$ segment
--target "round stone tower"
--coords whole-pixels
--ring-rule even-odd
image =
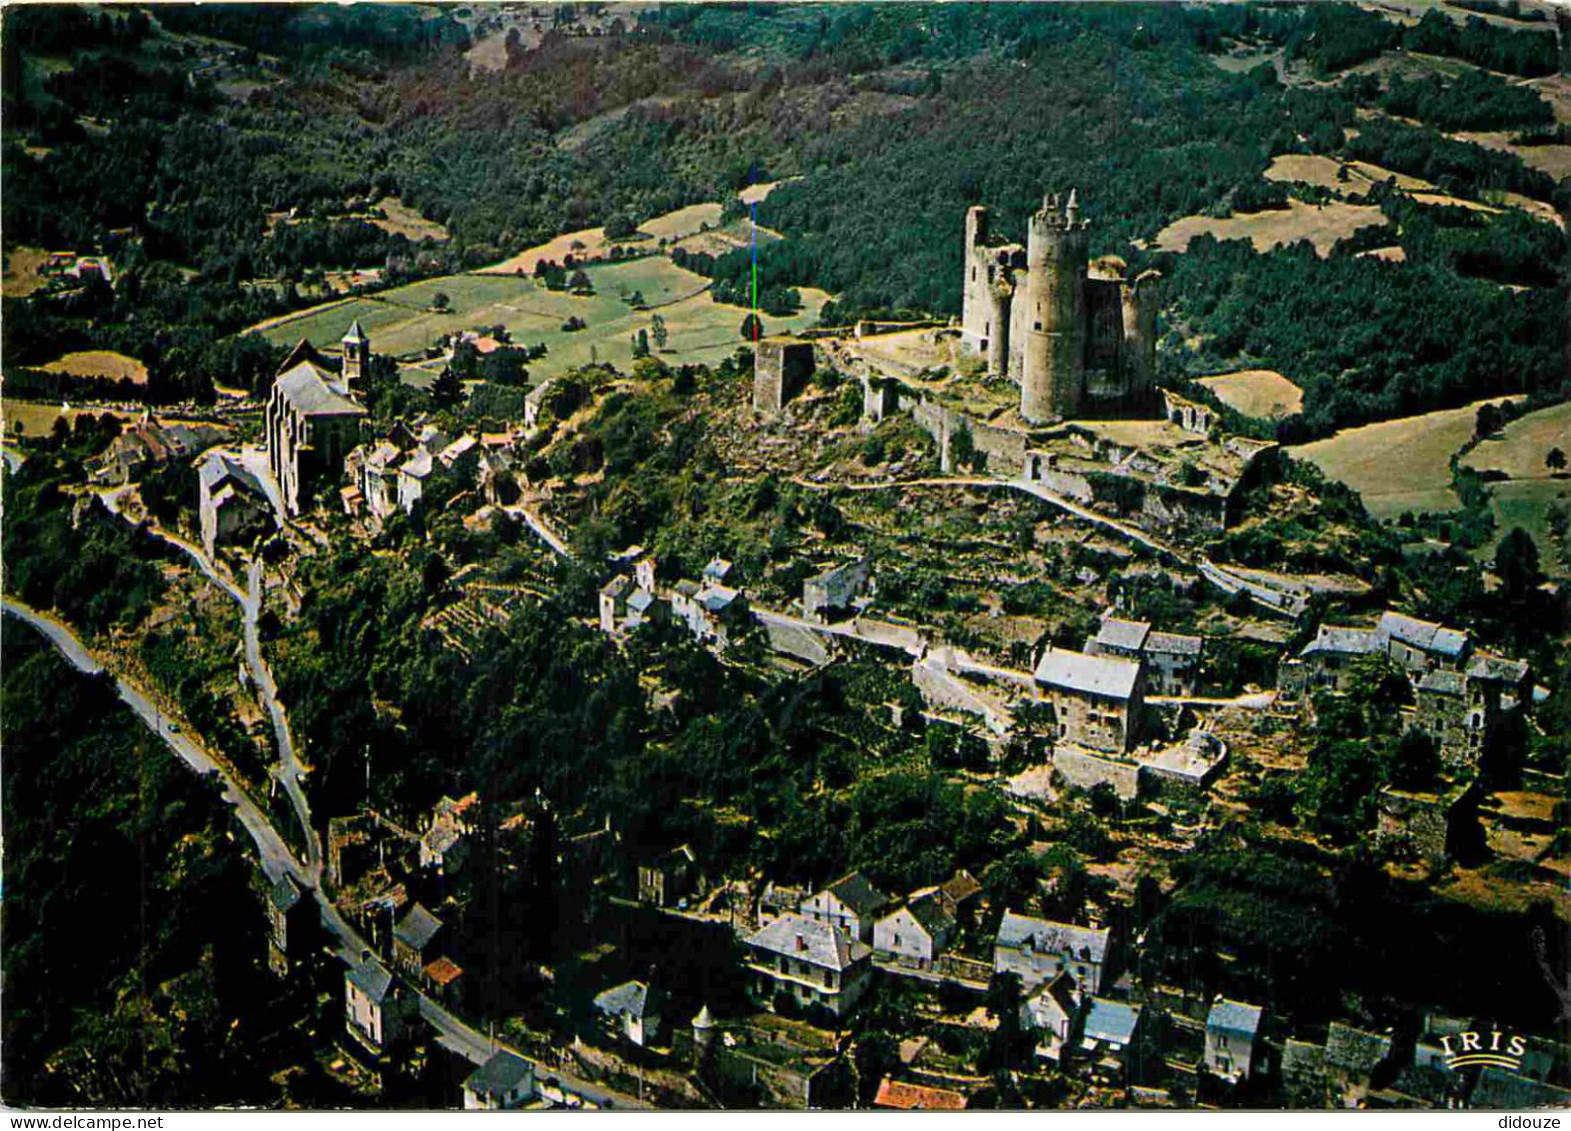
[[[1015,298],[1026,305],[1018,324],[1022,330],[1021,414],[1027,421],[1039,423],[1075,415],[1083,393],[1086,322],[1085,281],[1087,272],[1089,239],[1085,222],[1080,219],[1077,194],[1073,190],[1061,210],[1058,194],[1050,194],[1028,223],[1027,270],[1024,292]]]

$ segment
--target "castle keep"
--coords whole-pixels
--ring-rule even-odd
[[[1122,262],[1111,256],[1090,264],[1088,221],[1080,219],[1077,195],[1073,190],[1063,205],[1055,192],[1029,220],[1027,245],[991,243],[987,208],[978,206],[967,210],[961,344],[964,350],[986,359],[988,373],[1006,375],[1021,386],[1021,414],[1029,423],[1141,413],[1149,408],[1153,394],[1157,271],[1147,271],[1133,281],[1126,279]]]

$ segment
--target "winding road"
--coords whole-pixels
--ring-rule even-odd
[[[265,875],[274,882],[287,875],[314,896],[324,929],[338,942],[340,959],[351,963],[370,948],[321,889],[319,853],[308,866],[298,861],[266,814],[253,801],[231,774],[164,714],[147,691],[126,676],[110,673],[119,696],[150,730],[199,775],[220,777],[224,782],[223,801],[231,806],[254,842]],[[411,985],[421,1014],[448,1047],[479,1066],[498,1050],[510,1051],[534,1065],[537,1079],[554,1078],[568,1091],[604,1108],[645,1109],[649,1107],[635,1098],[534,1060],[468,1025]],[[4,613],[40,632],[78,670],[91,676],[108,673],[107,667],[68,626],[8,596],[0,600]],[[241,600],[248,613],[247,647],[257,649],[251,660],[260,661],[254,628],[259,599],[255,580],[252,595]],[[238,591],[208,568],[203,570],[233,596]],[[272,715],[287,741],[287,723],[280,712]],[[289,752],[286,764],[295,765],[292,740],[280,748]],[[256,662],[252,668],[260,677],[266,666]],[[200,564],[206,560],[196,551],[193,555]],[[180,540],[165,536],[171,542],[181,546]],[[267,702],[277,705],[270,694]]]

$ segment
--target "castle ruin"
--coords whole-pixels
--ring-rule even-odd
[[[961,342],[964,351],[986,359],[988,373],[1007,376],[1021,386],[1021,416],[1033,425],[1067,419],[1145,414],[1153,402],[1158,271],[1148,271],[1128,281],[1122,261],[1113,256],[1089,263],[1089,222],[1080,218],[1077,193],[1072,190],[1065,204],[1053,192],[1029,221],[1027,245],[991,243],[987,208],[976,205],[967,211]]]

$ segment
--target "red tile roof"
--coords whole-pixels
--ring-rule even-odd
[[[904,1110],[960,1111],[967,1109],[967,1098],[962,1093],[895,1081],[886,1076],[881,1082],[874,1103],[876,1107]]]
[[[436,985],[445,987],[463,974],[462,968],[445,956],[435,960],[424,967],[424,973]]]

